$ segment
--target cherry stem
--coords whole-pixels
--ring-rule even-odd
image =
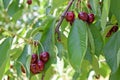
[[[39,43],[41,47],[43,52],[45,51],[43,46],[41,42],[39,42]]]
[[[57,39],[60,41],[61,40],[60,37],[60,33],[59,29],[61,24],[62,24],[64,18],[67,12],[71,6],[73,4],[74,0],[71,0],[65,10],[62,14],[59,21],[58,21],[55,31],[55,33],[59,34],[58,35]]]
[[[44,80],[44,77],[45,75],[43,71],[42,75],[41,80]]]

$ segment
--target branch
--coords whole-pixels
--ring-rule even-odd
[[[18,38],[22,39],[26,42],[30,44],[34,41],[33,40],[24,38],[25,37],[21,37],[21,36],[17,34],[7,30],[2,27],[0,29],[0,33],[2,31],[6,31],[9,35],[13,37],[17,36]]]
[[[67,12],[71,6],[74,1],[75,0],[71,0],[65,10],[62,14],[59,21],[58,21],[55,31],[55,33],[59,34],[58,35],[57,39],[60,41],[61,40],[60,37],[60,33],[59,28],[62,23],[63,20]]]

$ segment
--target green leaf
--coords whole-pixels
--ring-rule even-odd
[[[63,45],[59,42],[57,43],[56,44],[58,52],[57,55],[61,60],[63,58],[64,54],[64,49]]]
[[[120,39],[119,34],[120,36],[120,31],[116,32],[115,34],[113,34],[112,38],[111,36],[109,40],[104,47],[104,53],[106,60],[112,71],[112,73],[116,72],[118,68],[120,63],[120,58],[119,60],[120,55],[119,51],[120,47],[119,43],[120,45]]]
[[[90,49],[90,53],[94,54],[95,52],[95,46],[94,39],[92,33],[88,27],[88,44]]]
[[[1,55],[0,60],[0,71],[1,69],[0,74],[0,80],[1,80],[6,69],[6,67],[8,64],[8,62],[10,57],[8,52],[9,52],[11,45],[11,40],[12,42],[11,38],[8,38],[4,40],[4,41],[0,46],[0,57]]]
[[[102,13],[101,20],[101,26],[104,31],[105,26],[106,28],[107,19],[109,12],[110,4],[110,0],[104,0],[103,5]]]
[[[99,6],[98,1],[99,0],[90,0],[91,8],[92,6],[93,13],[97,14],[98,10],[98,4]]]
[[[90,27],[91,32],[93,36],[94,43],[95,49],[95,53],[98,57],[102,52],[103,48],[103,41],[102,36],[100,32],[94,24],[92,24],[88,27]]]
[[[120,66],[117,71],[118,72],[114,72],[116,73],[110,75],[110,79],[108,80],[120,80]]]
[[[92,67],[91,66],[90,62],[87,60],[83,60],[82,64],[81,71],[80,79],[77,80],[87,80],[89,73]]]
[[[80,73],[79,72],[75,72],[73,76],[73,79],[71,80],[78,80],[78,77],[80,77]]]
[[[69,45],[68,49],[69,55],[69,60],[72,66],[75,70],[79,70],[83,59],[85,55],[87,48],[87,43],[88,39],[87,28],[88,27],[86,23],[80,20],[76,19],[71,29],[70,33],[68,37],[68,47]]]
[[[64,4],[68,2],[69,1],[63,0],[58,0],[60,1],[56,0],[53,0],[52,5],[53,10],[54,9],[64,5]]]
[[[118,21],[119,26],[120,24],[120,14],[119,16],[120,10],[120,3],[119,5],[120,1],[120,0],[109,0],[111,1],[110,4],[110,12],[114,15],[115,15]]]
[[[26,75],[29,79],[30,75],[30,64],[32,51],[31,50],[31,46],[29,45],[25,45],[25,46],[22,53],[17,60],[18,64],[17,63],[17,67],[20,67],[17,69],[21,70],[21,69],[22,64],[25,68],[26,72]],[[19,66],[19,64],[20,64],[20,65]],[[18,73],[19,75],[19,72]]]
[[[22,48],[15,48],[11,50],[10,49],[10,54],[11,60],[15,60],[19,58],[18,57],[21,55],[22,51]]]
[[[19,4],[19,0],[14,0],[10,6],[9,7],[7,11],[7,14],[8,12],[9,16],[11,16],[11,17],[15,15],[13,14],[15,14],[24,7],[20,7]]]
[[[45,74],[44,80],[51,80],[51,79],[55,73],[54,69],[51,65],[51,67],[49,67]]]
[[[5,10],[9,5],[11,0],[3,0],[4,8]]]
[[[92,54],[91,53],[89,43],[87,49],[84,59],[87,60],[92,64]]]
[[[99,67],[98,58],[96,56],[92,56],[92,67],[98,75],[99,72]]]
[[[44,31],[41,38],[40,42],[41,42],[43,46],[45,51],[49,52],[50,56],[50,58],[48,62],[46,63],[45,70],[47,70],[50,66],[51,64],[55,62],[56,58],[56,53],[55,55],[54,49],[55,41],[53,40],[55,40],[54,36],[55,32],[55,25],[56,19],[54,17],[50,16],[47,18],[47,20]],[[42,51],[44,50],[40,50],[40,54]],[[41,47],[42,46],[39,46],[39,50]]]
[[[103,77],[107,77],[110,73],[110,71],[109,67],[105,62],[101,62],[100,65],[99,72]]]

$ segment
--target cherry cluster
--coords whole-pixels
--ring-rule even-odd
[[[109,31],[106,36],[107,37],[109,37],[113,34],[111,33],[115,33],[118,29],[118,26],[116,25],[114,25]]]
[[[35,74],[39,73],[43,71],[45,66],[45,63],[48,62],[49,58],[50,57],[48,52],[42,52],[39,56],[36,54],[32,54],[30,67],[30,71],[34,74]]]
[[[88,23],[92,23],[94,20],[94,14],[93,13],[89,13],[89,14],[85,12],[79,12],[78,14],[78,18],[82,20],[87,22]],[[70,22],[71,25],[73,23],[75,19],[75,15],[73,11],[70,11],[66,13],[65,17],[66,21]]]

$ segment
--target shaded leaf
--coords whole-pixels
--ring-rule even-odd
[[[11,0],[3,0],[4,8],[5,10],[9,5]]]
[[[120,80],[120,66],[117,71],[113,74],[110,75],[110,79],[108,80]]]
[[[116,19],[117,18],[119,26],[120,24],[120,14],[119,16],[120,10],[120,3],[119,5],[120,1],[120,0],[110,0],[110,11],[114,16],[115,14]]]
[[[110,4],[110,0],[104,0],[103,5],[102,13],[101,20],[101,26],[104,31],[105,26],[106,27],[108,15],[109,13]]]
[[[13,14],[15,14],[24,7],[20,7],[19,4],[19,0],[14,0],[9,7],[7,11],[7,14],[8,12],[9,16],[11,16],[11,17],[15,15]]]
[[[10,57],[8,52],[9,52],[11,45],[11,43],[12,39],[10,38],[5,39],[4,41],[0,46],[0,57],[1,55],[0,60],[0,71],[1,69],[0,74],[0,80],[1,80],[6,69],[7,69],[6,66],[10,65],[8,64],[9,60]]]
[[[87,48],[88,35],[87,34],[87,27],[88,27],[86,23],[82,21],[77,19],[77,21],[76,19],[71,29],[68,39],[68,47],[69,45],[68,49],[69,55],[69,60],[71,64],[74,69],[79,70],[83,59],[85,55]]]
[[[120,39],[119,34],[120,36],[120,31],[116,32],[115,34],[113,34],[112,38],[111,36],[109,40],[104,47],[104,55],[108,64],[110,67],[112,71],[112,73],[116,72],[118,68],[120,63],[118,62],[120,62],[119,59],[120,56],[118,50],[119,52],[120,47],[119,43],[120,45]]]
[[[102,36],[100,32],[94,24],[91,24],[90,27],[91,32],[93,36],[94,43],[95,49],[95,53],[98,57],[102,52],[103,48],[103,41]]]
[[[21,73],[21,66],[23,65],[25,67],[26,73],[26,75],[29,79],[30,75],[30,64],[32,51],[31,50],[31,46],[29,45],[25,45],[25,46],[22,53],[17,60],[16,68],[17,66],[19,70],[18,73],[17,71],[18,75],[20,70]]]

